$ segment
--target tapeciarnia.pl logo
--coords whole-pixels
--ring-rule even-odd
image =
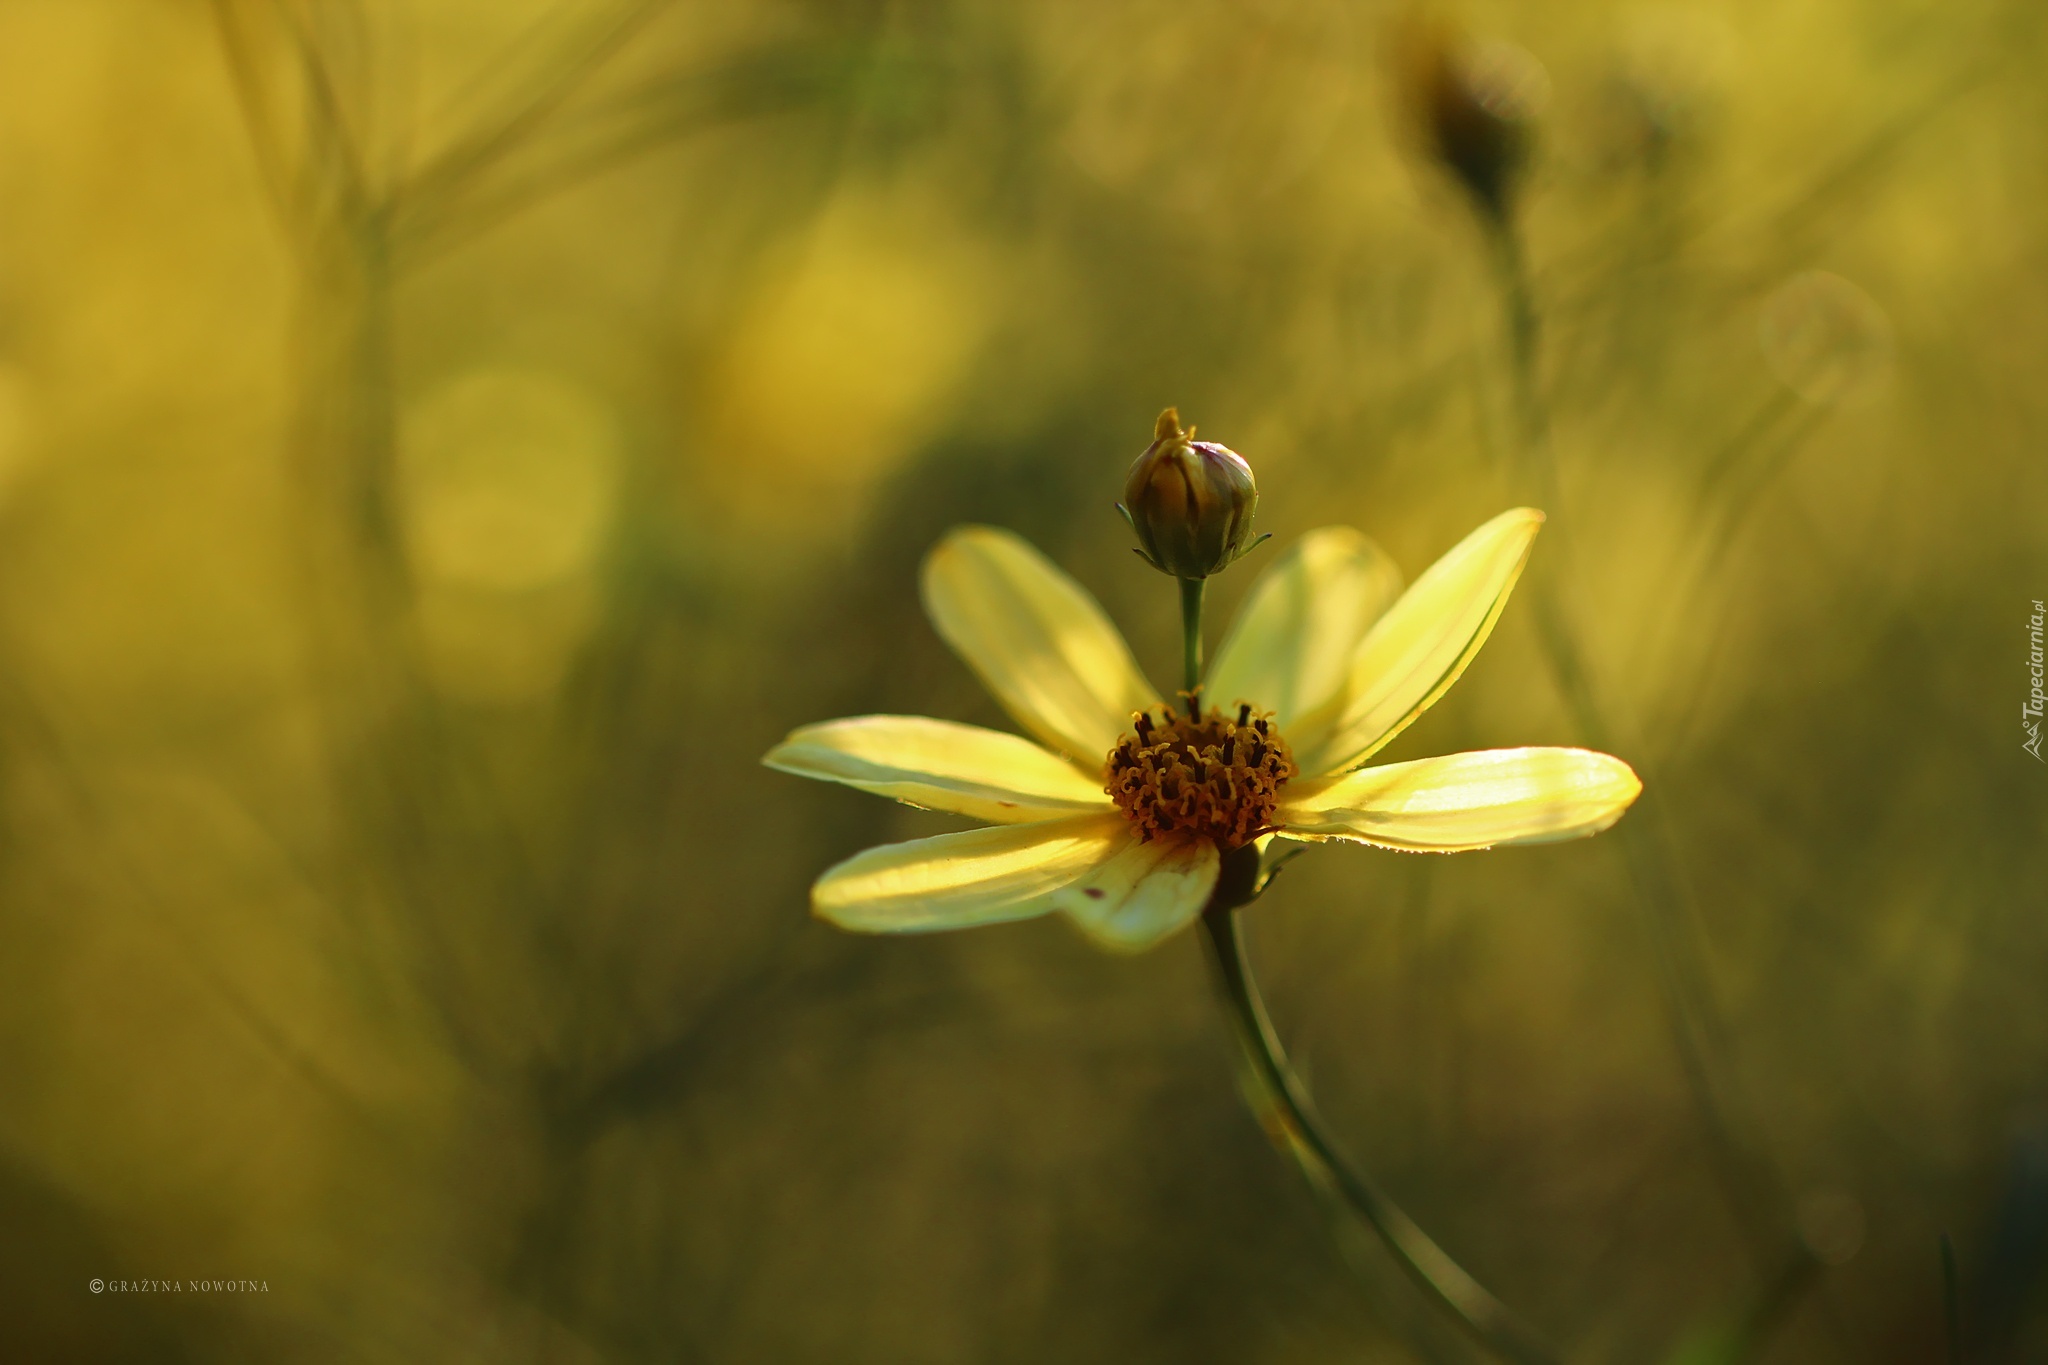
[[[2039,598],[2032,602],[2032,612],[2029,625],[2029,652],[2027,662],[2031,683],[2028,699],[2023,706],[2022,723],[2026,738],[2021,747],[2038,761],[2045,761],[2041,751],[2043,706],[2048,704],[2048,697],[2044,697],[2044,649],[2043,645],[2044,617],[2048,617],[2048,610]]]

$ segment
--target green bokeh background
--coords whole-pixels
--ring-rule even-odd
[[[874,710],[1006,723],[920,617],[915,566],[945,527],[980,519],[1024,532],[1101,597],[1157,680],[1177,658],[1172,587],[1135,559],[1111,501],[1165,404],[1253,461],[1275,544],[1332,521],[1366,529],[1412,576],[1515,495],[1512,370],[1484,237],[1400,114],[1390,6],[1315,0],[639,4],[637,0],[3,0],[0,42],[0,1333],[18,1361],[1457,1361],[1477,1358],[1361,1238],[1331,1228],[1242,1106],[1195,934],[1134,960],[1100,956],[1056,919],[928,939],[856,939],[808,919],[806,884],[836,858],[957,823],[761,770],[757,757],[797,723]],[[1449,1250],[1579,1362],[1726,1361],[1747,1317],[1757,1361],[1934,1361],[1945,1348],[1939,1237],[1952,1235],[1968,1359],[2048,1355],[2048,772],[2021,751],[2028,613],[2048,591],[2048,36],[2030,4],[1472,4],[1467,28],[1526,47],[1550,74],[1524,218],[1560,487],[1525,586],[1467,677],[1386,756],[1581,740],[1528,610],[1539,577],[1581,640],[1610,741],[1649,784],[1637,839],[1675,869],[1672,895],[1644,895],[1622,837],[1439,859],[1325,848],[1296,863],[1251,916],[1252,951],[1285,1036],[1343,1141]],[[256,1293],[90,1294],[91,1279],[256,1279]],[[1259,556],[1213,592],[1227,614]]]

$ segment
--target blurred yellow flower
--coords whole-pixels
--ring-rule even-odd
[[[1089,594],[1014,533],[977,525],[953,530],[925,560],[924,605],[938,631],[1036,740],[922,716],[861,716],[799,728],[763,759],[770,767],[992,822],[994,826],[873,848],[831,867],[813,887],[814,912],[846,930],[919,933],[1064,913],[1102,947],[1131,952],[1151,947],[1199,916],[1216,885],[1224,853],[1266,837],[1446,852],[1573,838],[1608,828],[1641,791],[1629,765],[1604,754],[1569,748],[1496,749],[1362,769],[1361,765],[1444,693],[1484,643],[1525,563],[1543,514],[1516,508],[1486,522],[1403,592],[1393,562],[1362,534],[1342,526],[1310,531],[1256,582],[1196,695],[1171,707],[1143,676],[1121,636]],[[1230,710],[1202,709],[1198,697],[1229,698]]]

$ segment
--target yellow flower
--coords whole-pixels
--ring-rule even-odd
[[[1447,852],[1580,837],[1609,827],[1641,791],[1629,765],[1608,755],[1565,747],[1490,750],[1374,767],[1360,766],[1448,690],[1486,639],[1524,565],[1543,514],[1520,508],[1491,519],[1443,557],[1403,593],[1397,568],[1368,538],[1345,526],[1313,530],[1267,568],[1205,675],[1201,700],[1228,702],[1228,709],[1165,703],[1093,597],[1016,535],[986,526],[956,528],[926,558],[922,582],[925,608],[938,631],[1037,743],[1006,733],[918,716],[861,716],[799,728],[764,758],[768,766],[991,822],[991,827],[872,848],[829,868],[813,887],[813,910],[834,925],[862,932],[923,932],[1016,920],[1061,911],[1103,947],[1132,952],[1154,945],[1202,913],[1227,851],[1265,837]]]

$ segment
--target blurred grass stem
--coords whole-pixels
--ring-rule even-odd
[[[1540,348],[1540,316],[1536,308],[1521,237],[1510,218],[1502,215],[1482,214],[1502,302],[1511,362],[1516,442],[1512,452],[1517,483],[1532,483],[1546,510],[1556,502],[1557,480],[1554,464],[1548,457],[1548,416],[1538,388],[1537,359]]]
[[[625,159],[653,151],[695,128],[817,101],[837,68],[816,60],[814,39],[777,39],[704,69],[694,62],[659,67],[605,99],[588,94],[600,73],[618,64],[673,0],[625,0],[526,81],[507,106],[482,114],[415,170],[383,166],[357,10],[212,0],[213,25],[263,182],[297,266],[294,472],[305,534],[300,549],[320,705],[323,759],[340,819],[335,888],[361,925],[389,915],[379,950],[428,1004],[456,1052],[477,1068],[487,1066],[475,956],[463,948],[462,916],[491,917],[535,898],[532,856],[456,731],[427,667],[397,488],[399,374],[397,296],[423,260]],[[495,875],[453,891],[464,857],[479,858]]]
[[[1647,784],[1644,796],[1617,831],[1652,951],[1682,1069],[1709,1137],[1716,1167],[1757,1262],[1772,1287],[1787,1281],[1786,1263],[1800,1267],[1811,1258],[1786,1212],[1789,1202],[1736,1099],[1709,990],[1682,917],[1682,881],[1654,784]],[[1533,498],[1553,514],[1561,512],[1560,485],[1539,374],[1541,323],[1520,232],[1512,214],[1482,217],[1502,302],[1514,397],[1516,442],[1512,470],[1518,496]],[[1527,577],[1539,645],[1580,740],[1591,748],[1616,752],[1618,745],[1557,586],[1569,569],[1570,537],[1553,546],[1549,566]]]
[[[1960,1276],[1953,1240],[1946,1231],[1939,1237],[1939,1253],[1943,1295],[1943,1316],[1946,1365],[1963,1365],[1964,1353],[1961,1308]]]

